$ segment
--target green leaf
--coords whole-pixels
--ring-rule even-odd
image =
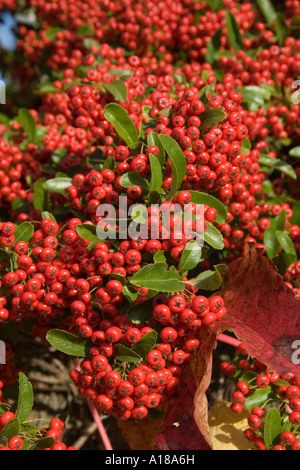
[[[7,252],[3,249],[1,247],[0,252],[0,264],[4,265],[8,265],[10,261],[10,257],[8,253],[9,252]]]
[[[151,169],[151,175],[150,188],[150,192],[158,192],[162,189],[163,177],[162,169],[161,164],[159,160],[155,155],[151,154],[150,154],[149,158]]]
[[[129,308],[126,315],[128,319],[134,323],[135,324],[140,324],[148,321],[153,317],[153,313],[152,300],[150,299],[143,302],[136,303],[136,304]]]
[[[125,109],[121,106],[115,103],[111,103],[105,106],[105,117],[114,127],[119,136],[127,143],[127,145],[135,149],[138,147],[139,138],[137,129],[133,121],[130,119],[128,114]]]
[[[181,257],[179,265],[179,270],[182,271],[188,271],[193,269],[198,265],[202,258],[202,250],[201,248],[195,240],[191,240],[191,241],[187,243]]]
[[[161,141],[157,132],[153,131],[149,133],[147,137],[147,143],[148,147],[153,146],[157,146],[159,150],[159,154],[158,157],[157,157],[162,167],[164,166],[165,160],[165,150],[163,145]]]
[[[155,254],[153,258],[153,259],[155,263],[166,264],[166,260],[165,253],[162,249],[162,251],[160,251],[156,253]]]
[[[217,12],[221,9],[224,8],[223,0],[206,0],[203,2],[207,4],[214,10],[212,11]]]
[[[20,420],[22,424],[24,422],[32,410],[34,399],[32,386],[28,379],[23,373],[19,373],[19,392],[16,417]]]
[[[278,410],[274,408],[273,408],[271,409],[270,409],[266,417],[264,429],[264,439],[266,447],[269,449],[272,445],[277,444],[277,441],[279,437],[283,431],[281,416]]]
[[[278,271],[283,275],[284,275],[289,267],[295,262],[295,258],[294,255],[290,255],[285,253],[281,253],[283,254],[280,254],[273,259],[273,261],[277,267]]]
[[[94,35],[94,29],[92,25],[90,24],[83,24],[83,25],[77,28],[75,33],[77,36]]]
[[[4,437],[8,440],[12,438],[13,437],[18,435],[21,429],[21,424],[19,419],[15,418],[7,423],[4,427],[0,433],[0,438]]]
[[[250,410],[255,407],[261,407],[273,394],[272,388],[273,387],[269,386],[267,388],[261,389],[256,390],[252,395],[247,398],[245,403],[246,407],[250,409]]]
[[[209,222],[207,222],[208,227],[206,232],[204,232],[204,241],[213,248],[218,250],[222,250],[224,247],[224,243],[222,234],[219,231],[214,225]]]
[[[28,136],[30,142],[35,142],[36,134],[36,123],[32,115],[29,111],[29,110],[25,108],[21,108],[19,111],[18,115],[18,119],[24,130]]]
[[[284,14],[280,12],[278,12],[276,16],[275,27],[276,34],[279,40],[279,46],[283,46],[286,39],[286,38],[290,36],[290,30],[286,22]]]
[[[110,93],[112,94],[117,101],[126,102],[128,97],[128,92],[127,87],[123,80],[119,79],[117,79],[111,83],[102,83],[103,87]]]
[[[298,201],[293,207],[293,216],[290,220],[290,223],[293,225],[300,225],[300,201]]]
[[[16,227],[16,230],[14,234],[15,238],[15,244],[19,242],[19,241],[23,241],[27,243],[30,241],[34,233],[34,229],[33,225],[29,222],[23,222],[23,223]]]
[[[159,135],[159,138],[163,146],[171,161],[172,171],[172,183],[170,191],[168,195],[168,199],[171,200],[179,189],[184,179],[186,172],[186,162],[185,157],[182,150],[177,142],[171,137],[167,135]]]
[[[132,277],[131,282],[134,286],[143,287],[153,290],[164,292],[178,292],[184,290],[184,285],[179,280],[180,274],[173,265],[168,271],[164,263],[156,263],[145,266],[141,269]]]
[[[84,357],[88,356],[91,345],[90,340],[72,334],[65,331],[60,330],[56,329],[52,329],[47,333],[46,338],[49,343],[56,349],[59,351],[74,357]]]
[[[129,348],[124,345],[120,344],[117,344],[116,347],[117,353],[115,358],[121,362],[130,363],[138,363],[142,362],[142,358],[138,353],[133,350],[133,348]]]
[[[100,47],[100,43],[97,41],[93,39],[89,38],[85,38],[83,41],[83,44],[85,48],[89,49],[93,47],[101,48]]]
[[[139,294],[136,290],[131,288],[127,286],[123,286],[122,292],[123,294],[130,303],[134,303],[137,298],[138,298]]]
[[[226,119],[226,113],[223,111],[219,109],[211,109],[206,111],[205,111],[200,115],[201,123],[201,129],[205,129],[206,127],[210,127],[217,123]]]
[[[151,119],[149,115],[149,111],[152,109],[151,106],[146,105],[142,107],[142,113],[143,117],[147,120],[145,121],[150,121]]]
[[[281,214],[277,217],[271,220],[271,225],[269,229],[264,232],[264,237],[263,242],[266,248],[267,255],[271,259],[275,258],[279,252],[280,248],[280,244],[277,239],[276,235],[276,231],[282,231],[285,229],[286,217],[286,212],[283,210]]]
[[[108,72],[112,75],[116,76],[116,75],[123,79],[125,79],[129,78],[133,76],[133,72],[130,70],[126,69],[122,70],[118,69],[110,69]]]
[[[244,46],[242,38],[240,32],[239,27],[234,16],[227,10],[226,13],[226,24],[228,35],[228,39],[230,44],[235,51],[243,50]]]
[[[295,147],[289,151],[289,155],[292,157],[296,158],[300,158],[300,146],[296,146],[298,147]]]
[[[53,27],[46,29],[45,32],[46,37],[52,42],[54,41],[57,33],[62,31],[62,28],[58,27]]]
[[[251,150],[251,142],[248,138],[244,138],[242,141],[242,146],[241,153],[245,155],[248,155],[250,150]]]
[[[223,282],[221,274],[222,273],[227,271],[227,266],[222,264],[214,266],[215,270],[216,271],[208,270],[199,274],[195,279],[187,281],[187,284],[192,285],[202,290],[214,291],[220,288]]]
[[[45,190],[44,185],[47,179],[41,178],[34,184],[33,197],[33,205],[35,209],[42,211],[47,210],[45,211],[49,210],[49,195],[47,191]]]
[[[106,157],[104,153],[101,148],[97,147],[95,150],[88,155],[88,158],[90,165],[94,166],[98,164],[102,164],[106,159]]]
[[[134,172],[128,172],[130,173],[126,173],[121,177],[120,181],[120,185],[126,188],[132,188],[130,187],[140,186],[144,192],[148,194],[149,190],[149,182],[138,173]]]
[[[216,220],[216,223],[222,224],[223,223],[227,220],[227,211],[225,207],[219,199],[215,198],[215,197],[209,194],[203,193],[197,191],[191,190],[190,192],[192,196],[191,204],[192,203],[202,205],[206,205],[210,207],[211,208],[215,208],[218,212],[218,216]]]
[[[209,94],[213,94],[214,92],[214,85],[207,85],[203,87],[202,87],[199,93],[199,100],[203,102],[204,105],[208,105],[209,101],[208,96]]]
[[[44,183],[44,189],[47,191],[64,195],[66,194],[66,189],[73,184],[72,178],[66,177],[55,177],[55,178],[48,180]]]
[[[32,450],[39,450],[48,449],[52,447],[54,445],[55,441],[52,437],[46,437],[39,439],[39,440],[29,448]]]
[[[150,351],[154,349],[156,343],[157,337],[156,331],[152,331],[143,336],[142,338],[131,346],[131,350],[133,351],[141,357],[144,358]]]
[[[264,88],[257,86],[248,86],[243,88],[239,88],[237,91],[243,94],[243,101],[248,104],[249,108],[251,111],[255,111],[259,109],[260,108],[265,106],[265,101],[266,101],[270,100],[271,96],[270,92]]]
[[[2,113],[0,113],[0,124],[8,125],[10,120],[9,117]]]
[[[270,24],[276,20],[276,16],[277,14],[273,4],[274,3],[269,0],[256,0],[257,5],[268,24]]]
[[[54,215],[47,211],[43,211],[41,214],[42,218],[45,219],[50,219],[56,222],[56,217],[55,219]]]
[[[280,230],[276,231],[276,237],[281,246],[286,254],[291,255],[293,256],[295,261],[297,260],[297,253],[295,247],[295,246],[289,235],[286,231],[278,231]]]
[[[137,224],[145,224],[147,221],[148,214],[147,213],[147,207],[141,204],[137,204],[130,207],[130,216],[133,221]]]
[[[262,153],[259,159],[259,163],[262,165],[265,165],[280,171],[295,180],[297,180],[297,175],[295,171],[292,166],[285,162],[279,159],[273,158],[267,155],[263,154]]]
[[[97,227],[91,224],[83,224],[76,227],[76,231],[77,233],[82,239],[87,240],[95,244],[100,243],[101,241],[98,237],[96,232],[97,228]]]
[[[221,29],[218,29],[207,45],[207,51],[205,59],[206,62],[212,65],[215,61],[215,53],[219,51],[221,47]]]

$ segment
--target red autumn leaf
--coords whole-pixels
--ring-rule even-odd
[[[263,255],[261,251],[256,249],[254,245],[248,245],[246,249],[246,256],[231,263],[220,294],[224,298],[228,313],[222,320],[220,326],[224,329],[232,329],[236,335],[243,343],[248,353],[279,373],[283,375],[289,371],[300,377],[300,366],[292,363],[292,345],[294,341],[300,339],[300,302],[296,300],[292,291],[284,282],[282,277],[278,272],[273,262]]]
[[[208,407],[206,395],[206,391],[210,384],[211,377],[212,355],[212,351],[216,342],[216,334],[202,334],[200,339],[201,347],[198,353],[193,359],[192,363],[185,367],[181,379],[181,385],[178,394],[171,398],[168,413],[161,432],[155,439],[157,445],[160,450],[211,450],[211,444],[210,433],[208,423]]]
[[[253,246],[249,244],[246,248],[246,256],[231,263],[220,294],[224,298],[228,313],[218,324],[218,331],[210,334],[202,334],[200,340],[200,347],[192,363],[184,369],[181,386],[177,395],[171,399],[168,413],[161,432],[155,439],[159,450],[206,450],[211,448],[210,434],[208,425],[206,392],[210,383],[211,375],[212,354],[218,333],[230,328],[244,344],[248,353],[275,370],[282,375],[289,371],[300,377],[300,366],[292,363],[292,343],[300,338],[300,303],[294,297],[293,293],[278,273],[275,264]]]

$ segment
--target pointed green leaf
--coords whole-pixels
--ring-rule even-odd
[[[256,390],[252,395],[247,398],[245,403],[246,407],[250,409],[250,410],[255,407],[261,407],[269,398],[273,396],[272,386],[268,386],[267,388],[261,389]]]
[[[134,286],[143,287],[153,290],[164,292],[178,292],[184,290],[184,285],[179,280],[180,274],[173,265],[168,271],[164,263],[155,263],[144,267],[140,270],[132,277],[131,282]]]
[[[208,270],[199,274],[195,279],[187,281],[187,284],[192,285],[202,290],[214,291],[219,289],[223,282],[221,274],[222,273],[227,271],[227,266],[222,264],[214,266],[215,270],[216,271]]]
[[[207,51],[205,59],[206,62],[212,65],[215,61],[215,53],[219,51],[221,46],[221,29],[218,29],[207,45]]]
[[[171,161],[172,171],[172,182],[171,189],[168,195],[168,199],[171,200],[179,189],[184,179],[186,172],[186,162],[185,157],[182,150],[177,142],[171,137],[163,134],[158,136],[163,146]]]
[[[157,146],[159,149],[159,153],[158,157],[157,157],[162,167],[164,166],[165,160],[165,152],[164,147],[161,141],[157,132],[153,131],[149,133],[147,137],[147,143],[148,147],[153,146]]]
[[[134,123],[130,118],[127,112],[122,106],[115,103],[111,103],[105,106],[105,117],[114,127],[119,136],[127,143],[127,145],[135,149],[138,147],[139,137],[137,129]]]
[[[112,94],[117,101],[126,102],[128,97],[128,92],[127,87],[123,80],[119,79],[117,79],[110,83],[102,83],[103,87],[110,93]]]
[[[48,180],[44,183],[44,188],[45,190],[50,192],[57,193],[65,195],[66,193],[66,189],[73,184],[72,178],[66,177],[55,177],[55,178]]]
[[[166,260],[165,253],[164,251],[160,251],[158,252],[154,255],[153,259],[155,263],[166,264]]]
[[[3,436],[4,437],[8,440],[12,438],[13,437],[18,435],[21,429],[21,424],[19,419],[15,418],[7,423],[4,427],[0,433],[0,440]]]
[[[15,234],[14,232],[15,240],[15,244],[19,242],[19,241],[23,241],[27,243],[30,241],[34,233],[34,229],[33,225],[29,222],[23,222],[23,223],[16,227]]]
[[[264,237],[263,242],[266,248],[266,252],[269,258],[272,259],[279,253],[280,248],[280,244],[277,239],[276,235],[276,231],[283,231],[285,227],[286,219],[286,212],[283,210],[281,214],[277,217],[271,220],[271,225],[269,229],[264,232]]]
[[[116,357],[117,360],[121,362],[130,363],[138,363],[142,362],[142,358],[138,353],[133,350],[133,348],[126,347],[125,345],[121,344],[117,344],[116,347],[117,352]]]
[[[276,11],[274,7],[273,2],[270,0],[256,0],[257,5],[268,24],[270,24],[274,21],[276,20]]]
[[[83,239],[85,240],[89,240],[91,242],[96,244],[101,242],[102,241],[98,238],[96,230],[97,230],[97,227],[91,224],[83,224],[76,227],[76,231],[79,236]]]
[[[300,158],[300,146],[296,146],[298,147],[295,147],[289,151],[289,155],[295,158]]]
[[[41,178],[34,184],[33,197],[33,204],[34,208],[41,211],[48,210],[49,210],[49,195],[47,191],[45,190],[44,185],[46,181],[46,179],[45,178]]]
[[[149,321],[152,317],[153,319],[153,313],[152,300],[150,299],[145,301],[137,303],[128,309],[127,314],[126,313],[127,318],[135,324],[140,324]]]
[[[234,16],[227,9],[226,14],[226,24],[228,35],[228,39],[230,44],[235,51],[243,50],[244,46],[242,38],[240,32],[239,27]]]
[[[35,120],[29,110],[25,108],[21,108],[19,111],[18,115],[18,119],[24,130],[28,136],[30,142],[35,142],[36,136],[36,129],[37,129]]]
[[[34,399],[32,385],[24,374],[20,372],[19,377],[19,390],[17,410],[16,416],[22,424],[24,422],[32,410]]]
[[[283,428],[281,416],[278,410],[272,407],[269,411],[266,417],[264,429],[264,439],[266,447],[269,449],[271,446],[279,443],[277,441],[284,429]]]
[[[84,357],[88,356],[91,345],[90,340],[72,334],[62,330],[52,329],[47,333],[46,338],[49,343],[56,349],[59,351],[74,357]]]
[[[141,357],[144,358],[155,346],[157,338],[157,335],[155,331],[152,331],[143,336],[142,338],[131,346],[131,350],[133,351]]]
[[[223,223],[227,220],[227,211],[225,207],[219,199],[215,198],[215,197],[209,194],[203,193],[197,191],[191,190],[190,192],[192,196],[191,204],[192,203],[202,205],[206,205],[210,207],[211,208],[215,208],[218,212],[218,216],[216,220],[216,223],[222,224]]]
[[[151,154],[150,154],[149,158],[151,169],[151,175],[150,188],[150,192],[158,192],[162,189],[163,177],[162,168],[159,159],[155,155]]]
[[[279,159],[270,157],[270,156],[263,154],[262,153],[259,159],[259,163],[262,165],[265,165],[280,171],[295,180],[297,180],[297,175],[293,167],[289,164]]]
[[[137,186],[140,186],[144,192],[148,194],[149,190],[149,182],[138,173],[134,172],[128,172],[130,173],[126,173],[121,177],[120,181],[120,185],[125,188],[129,188]]]
[[[208,227],[206,232],[204,232],[204,238],[205,242],[213,248],[218,250],[222,250],[224,247],[224,243],[222,234],[219,231],[214,225],[209,222],[207,222]]]
[[[285,41],[290,35],[290,30],[286,22],[284,14],[280,12],[278,12],[276,16],[275,27],[276,34],[279,40],[279,45],[282,46],[284,45]]]
[[[202,250],[201,248],[195,240],[191,240],[185,247],[180,259],[179,268],[180,271],[188,271],[193,269],[198,265],[202,258]]]
[[[276,231],[276,237],[280,245],[283,249],[286,254],[291,255],[293,256],[295,261],[297,260],[297,253],[295,247],[295,246],[289,235],[286,231],[278,231],[280,230]]]
[[[211,109],[206,111],[205,111],[200,115],[201,123],[201,129],[205,129],[204,128],[213,126],[213,125],[226,119],[226,113],[223,111],[219,109]]]

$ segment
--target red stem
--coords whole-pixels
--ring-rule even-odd
[[[239,347],[240,346],[242,342],[237,339],[224,334],[220,334],[217,339],[222,342],[230,345],[235,347]]]
[[[106,450],[113,450],[113,448],[109,439],[102,421],[96,408],[93,403],[88,400],[88,405],[93,418],[97,426],[99,433],[100,436],[102,440]],[[74,365],[77,370],[80,370],[79,364],[77,359],[73,360]]]

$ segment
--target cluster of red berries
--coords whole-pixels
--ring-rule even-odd
[[[284,281],[285,279],[287,285],[294,291],[295,296],[299,301],[300,299],[300,291],[299,287],[300,275],[300,265],[299,261],[296,262],[289,266],[285,274],[284,275]]]
[[[203,296],[197,296],[188,304],[183,295],[177,294],[168,298],[164,295],[158,295],[152,300],[153,314],[153,319],[147,324],[136,325],[129,321],[125,315],[116,315],[111,321],[107,320],[100,321],[100,328],[93,331],[91,338],[93,344],[89,356],[82,361],[79,368],[71,371],[70,376],[79,389],[82,395],[92,401],[102,414],[115,416],[119,419],[126,420],[130,418],[139,419],[145,418],[151,409],[156,408],[161,404],[165,403],[168,398],[178,391],[183,365],[191,359],[191,355],[199,346],[198,336],[201,329],[206,330],[214,326],[215,322],[225,314],[224,300],[219,296],[215,296],[209,299]],[[123,345],[128,348],[139,343],[147,334],[155,333],[159,325],[159,338],[157,346],[149,351],[139,362],[135,359],[134,364],[121,362],[123,349],[118,350],[118,345]]]
[[[286,203],[278,204],[274,203],[273,205],[268,203],[255,204],[254,206],[247,210],[247,205],[234,202],[229,207],[227,221],[223,224],[216,225],[224,238],[225,247],[230,251],[227,258],[227,261],[233,260],[244,251],[245,243],[249,242],[253,242],[264,247],[264,240],[265,232],[270,229],[273,220],[285,211],[286,219],[284,225],[293,243],[297,253],[300,253],[300,229],[299,225],[290,222],[293,216],[293,211],[290,204]],[[290,278],[287,272],[285,276],[286,280],[294,280],[294,277]],[[288,271],[294,272],[294,265],[292,265]],[[263,193],[260,201],[263,201]]]
[[[40,450],[52,450],[56,451],[69,450],[76,450],[73,446],[67,447],[62,441],[63,434],[65,429],[65,423],[61,419],[57,418],[53,418],[50,422],[49,428],[39,430],[40,439],[47,437],[54,439],[54,443],[51,447],[47,448],[43,448]],[[24,439],[25,431],[23,436],[21,432],[19,435],[13,436],[8,439],[7,440],[5,436],[0,438],[0,450],[25,450],[25,441],[28,446],[28,441]],[[8,423],[16,418],[16,414],[11,411],[4,411],[0,417],[0,431],[2,431]],[[38,440],[35,440],[34,444],[37,445],[38,444]],[[1,380],[0,382],[0,390],[1,388]]]
[[[236,384],[235,389],[232,395],[232,401],[231,408],[234,413],[241,414],[246,408],[250,413],[248,420],[249,427],[244,432],[245,436],[258,450],[300,450],[300,435],[299,431],[300,417],[300,380],[293,373],[288,373],[283,376],[279,375],[276,371],[268,368],[261,362],[248,356],[242,344],[238,349],[236,355],[231,363],[225,362],[220,364],[221,370],[229,377],[234,378]],[[279,410],[282,424],[282,428],[275,440],[272,444],[270,449],[268,448],[264,439],[264,430],[266,419],[270,410],[274,407]],[[249,405],[247,401],[259,394],[264,389],[269,392],[267,399],[264,395],[261,400],[255,400],[255,406]]]

